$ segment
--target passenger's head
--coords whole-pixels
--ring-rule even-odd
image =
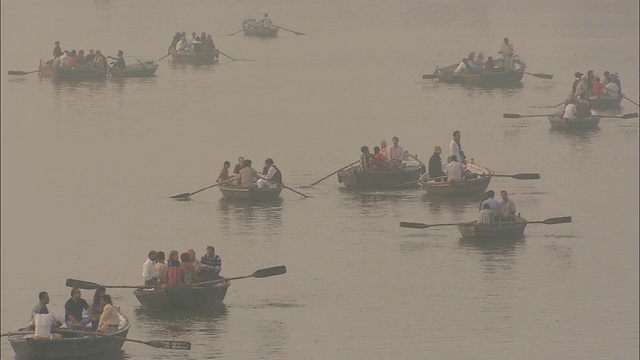
[[[486,59],[489,61],[493,61],[493,58],[494,57],[490,56]]]
[[[469,60],[473,60],[475,57],[475,51],[473,51],[469,53],[468,58]]]
[[[265,161],[265,164],[270,166],[271,165],[275,164],[274,163],[274,162],[271,158],[267,158]]]
[[[487,203],[486,203],[482,205],[482,209],[490,209],[490,205]]]
[[[148,254],[148,258],[152,260],[155,260],[156,258],[157,252],[155,250],[151,250]]]
[[[460,131],[457,131],[457,130],[453,132],[453,138],[456,140],[460,140],[461,136],[461,135]]]
[[[223,165],[223,166],[225,169],[229,169],[231,164],[229,161],[225,161]]]
[[[598,83],[602,82],[601,81],[600,77],[596,76],[594,80],[594,82]]]
[[[508,44],[509,40],[509,39],[505,37],[503,40],[504,42],[504,44]]]
[[[455,162],[457,161],[456,156],[450,156],[448,160],[450,162]]]
[[[380,153],[380,147],[376,146],[374,148],[374,155]]]
[[[381,140],[380,143],[380,147],[381,149],[385,149],[387,146],[387,144],[385,140]]]
[[[440,155],[442,152],[442,150],[440,146],[435,146],[434,149],[434,153]]]
[[[251,167],[252,165],[252,161],[249,159],[245,159],[244,162],[244,167]]]
[[[609,71],[605,71],[604,74],[605,77],[609,77],[610,76],[610,72]]]
[[[580,79],[583,74],[580,72],[575,72],[574,76],[576,77],[574,78]]]
[[[484,59],[483,53],[481,52],[479,52],[477,56],[478,59]]]
[[[193,249],[189,249],[187,252],[189,256],[189,260],[192,261],[196,259],[196,254],[194,250]]]
[[[507,191],[503,190],[500,193],[502,200],[504,200],[504,201],[508,200],[508,195]]]
[[[264,17],[268,17],[268,13],[266,13],[265,12]]]
[[[361,152],[364,154],[368,154],[369,152],[369,150],[367,146],[362,146],[361,148]]]
[[[110,296],[105,294],[106,295],[102,295],[100,299],[102,302],[103,300],[105,304],[111,304],[112,306],[112,300]]]
[[[240,164],[242,166],[245,161],[244,157],[239,157],[238,160],[238,164]]]
[[[594,75],[594,71],[592,70],[588,70],[587,75],[588,77],[592,78]]]
[[[49,296],[47,292],[43,291],[39,293],[39,299],[41,303],[46,305],[47,304],[49,303]]]
[[[208,246],[207,245],[206,250],[207,255],[214,255],[215,252],[215,248],[212,246]]]
[[[490,190],[486,192],[485,196],[487,199],[490,198],[494,198],[495,194],[495,192],[491,190]]]
[[[121,50],[119,50],[117,54],[119,56],[123,56],[123,51]]]
[[[55,45],[58,46],[60,45],[60,42],[59,41],[55,41]]]
[[[159,251],[158,253],[157,251],[157,255],[156,257],[158,261],[164,261],[165,259],[165,253],[163,251]]]
[[[399,138],[397,136],[393,136],[395,137],[392,137],[392,142],[394,146],[397,146],[399,142]]]
[[[93,49],[90,49],[89,52],[89,54],[94,55],[95,53]]]
[[[70,294],[71,296],[71,298],[78,299],[81,297],[81,293],[80,289],[73,287]]]
[[[190,262],[189,261],[189,254],[185,252],[180,255],[180,258],[181,262],[186,263]]]
[[[105,295],[106,294],[106,290],[104,287],[100,286],[96,288],[93,299],[93,303],[97,305],[99,303],[101,296]]]

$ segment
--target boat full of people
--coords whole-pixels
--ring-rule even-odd
[[[271,20],[268,18],[268,14],[265,14],[265,18],[264,18],[257,22],[254,18],[248,18],[243,21],[242,25],[242,29],[245,36],[261,37],[263,38],[276,37],[279,30],[279,28],[271,24]]]
[[[218,61],[219,55],[219,50],[215,48],[215,44],[210,34],[208,35],[204,32],[198,35],[194,32],[189,36],[184,32],[176,32],[169,49],[168,55],[172,56],[172,62],[177,63],[204,64],[212,64]]]
[[[476,163],[472,159],[466,163],[460,179],[450,179],[447,175],[443,175],[434,177],[430,177],[428,172],[421,182],[424,188],[428,194],[433,195],[450,197],[463,196],[478,196],[485,192],[490,182],[493,171]]]

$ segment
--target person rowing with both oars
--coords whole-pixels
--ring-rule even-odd
[[[275,166],[274,161],[270,158],[265,159],[265,169],[267,171],[264,177],[257,180],[256,184],[258,188],[274,187],[275,186],[282,183],[282,175],[280,170]]]

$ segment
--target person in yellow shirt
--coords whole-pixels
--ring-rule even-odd
[[[118,310],[113,306],[112,301],[110,295],[104,295],[101,296],[100,303],[105,306],[103,312],[100,318],[97,330],[103,332],[107,333],[111,333],[116,332],[119,328],[120,320]]]
[[[505,72],[509,72],[513,70],[513,57],[515,53],[514,50],[513,44],[510,44],[508,38],[504,38],[504,42],[501,47],[499,54],[502,54],[504,61],[504,66]]]

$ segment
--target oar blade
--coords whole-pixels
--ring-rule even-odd
[[[80,288],[78,289],[91,290],[96,289],[102,285],[86,281],[73,279],[67,279],[65,284],[67,287]]]
[[[521,118],[522,116],[518,114],[504,113],[503,116],[503,118]]]
[[[186,341],[180,341],[160,340],[153,340],[144,343],[148,345],[157,348],[165,349],[186,350],[191,350],[191,343]]]
[[[530,74],[532,75],[539,78],[546,79],[553,79],[553,75],[548,74],[534,73],[535,74]]]
[[[26,75],[27,73],[23,71],[8,71],[8,75]]]
[[[286,266],[282,265],[280,266],[279,266],[268,268],[258,270],[254,272],[250,277],[261,278],[273,276],[284,274],[286,273]]]
[[[540,174],[536,173],[519,173],[521,174],[516,174],[512,176],[512,178],[520,180],[527,180],[540,179]]]
[[[423,74],[422,77],[422,79],[435,79],[439,77],[435,74]]]
[[[421,223],[407,222],[400,222],[400,227],[409,228],[414,228],[419,229],[428,228],[429,226],[429,225]]]
[[[627,114],[620,116],[621,120],[622,119],[638,118],[639,117],[638,113],[631,113]]]
[[[192,194],[190,193],[184,193],[176,195],[170,197],[170,198],[175,199],[187,199]]]
[[[572,217],[570,216],[564,216],[566,217],[561,217],[551,218],[547,219],[542,222],[544,224],[552,224],[571,223],[572,221]]]

